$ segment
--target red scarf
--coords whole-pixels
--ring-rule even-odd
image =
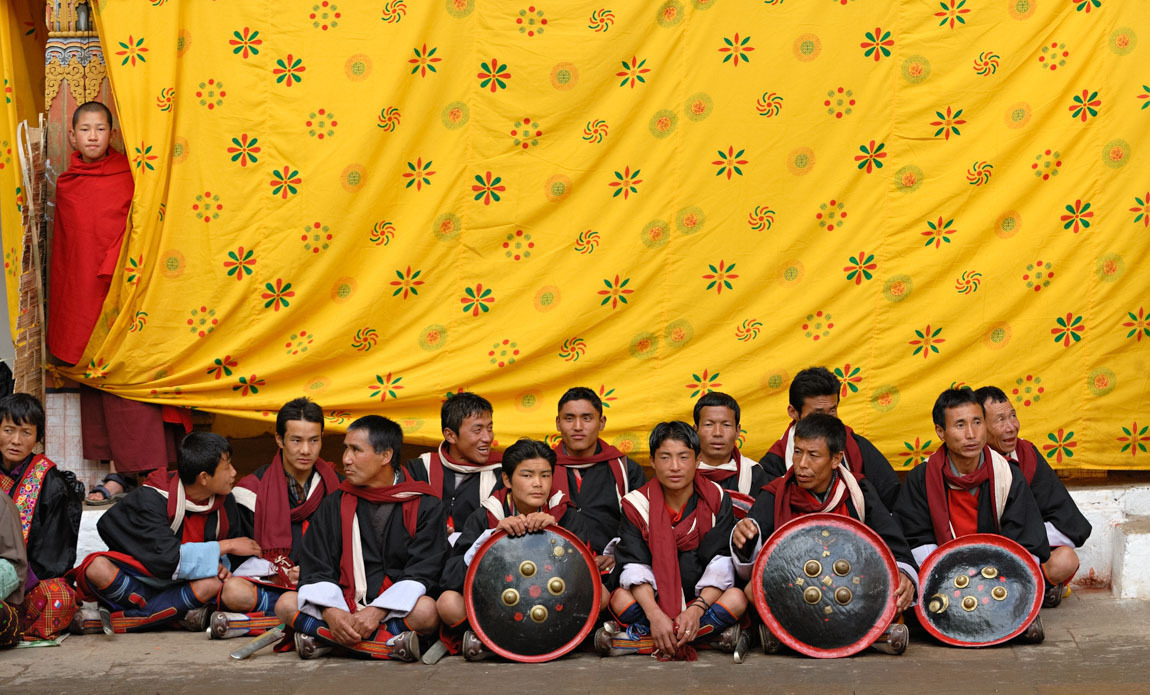
[[[484,464],[478,464],[464,460],[458,460],[450,455],[444,448],[445,441],[434,451],[430,452],[430,459],[428,467],[428,475],[429,485],[434,490],[432,494],[438,498],[442,497],[444,473],[444,460],[454,465],[468,469],[474,469],[474,472],[481,472],[481,469],[501,463],[501,454],[493,450],[489,452],[488,461]]]
[[[586,458],[574,458],[568,455],[561,440],[554,448],[557,458],[555,474],[553,478],[553,491],[562,491],[569,499],[570,495],[570,487],[568,469],[579,471],[585,469],[602,462],[625,458],[625,454],[613,446],[600,439],[597,442],[597,452]],[[620,466],[611,464],[610,468],[615,479],[617,491],[620,497],[627,493],[627,482]]]
[[[222,509],[227,495],[214,495],[210,508],[203,511],[193,511],[186,508],[186,501],[183,522],[181,526],[181,543],[204,542],[207,519],[213,514],[217,514],[218,524],[215,540],[219,541],[228,537],[229,521],[227,513]],[[177,516],[180,479],[177,473],[163,469],[157,469],[146,478],[145,485],[167,493],[167,518],[170,524]]]
[[[834,498],[840,486],[846,488],[846,483],[839,474],[834,475],[828,493],[826,501],[820,501],[814,494],[794,483],[794,467],[762,488],[774,496],[774,525],[776,529],[794,518],[808,514],[820,512],[850,515],[847,500],[851,498],[845,489],[838,504],[830,509],[825,508]]]
[[[1017,438],[1014,452],[1009,458],[1017,463],[1028,484],[1032,484],[1036,471],[1038,461],[1035,446],[1028,441],[1021,438]]]
[[[741,455],[737,446],[732,451],[731,457],[735,463],[735,468],[732,470],[726,470],[715,468],[705,468],[701,466],[697,469],[697,473],[708,479],[720,484],[727,479],[737,475],[741,469],[742,465]]]
[[[854,436],[854,431],[848,426],[844,425],[846,429],[845,456],[848,467],[857,478],[864,476],[862,452]],[[796,422],[792,421],[781,438],[772,445],[767,453],[777,455],[785,462],[790,461],[790,455],[787,450],[787,440]]]
[[[488,507],[487,512],[487,519],[489,528],[495,528],[503,518],[519,514],[517,507],[508,498],[510,492],[506,487],[493,493],[489,498],[497,501],[504,511],[504,517],[497,517]],[[562,492],[557,491],[548,498],[548,506],[537,510],[549,514],[558,525],[566,513],[567,509],[574,506],[569,496]]]
[[[353,538],[353,523],[360,498],[375,503],[401,503],[405,527],[410,537],[414,536],[418,517],[419,496],[435,494],[428,484],[420,482],[404,482],[376,488],[358,487],[345,480],[336,488],[344,493],[340,502],[340,513],[342,532],[342,546],[340,564],[340,583],[349,612],[354,613],[357,609],[355,598],[355,570],[353,556],[353,546],[357,539]],[[391,584],[385,580],[383,590]]]
[[[290,556],[292,546],[292,524],[307,520],[325,497],[336,489],[340,482],[331,464],[320,458],[314,464],[315,471],[319,473],[322,490],[315,490],[296,506],[291,506],[287,486],[287,477],[283,467],[282,451],[277,453],[262,478],[258,478],[253,474],[247,476],[237,485],[256,493],[256,502],[254,516],[254,538],[263,551],[263,557],[275,563],[280,557]]]
[[[926,468],[925,479],[927,500],[936,541],[939,545],[954,539],[951,526],[948,497],[948,486],[965,491],[978,489],[984,483],[989,481],[988,491],[990,495],[991,509],[997,509],[995,497],[995,484],[990,447],[984,447],[982,454],[982,464],[973,472],[961,476],[954,473],[947,458],[946,447],[942,446],[929,457],[925,464]]]
[[[71,154],[69,167],[58,179],[50,270],[52,279],[49,301],[53,313],[48,328],[48,342],[51,352],[63,361],[73,364],[79,361],[100,314],[119,255],[134,189],[128,158],[118,151],[109,148],[107,156],[97,162],[85,163],[78,151]]]

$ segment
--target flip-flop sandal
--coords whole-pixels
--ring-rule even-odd
[[[96,484],[89,492],[85,499],[85,503],[90,506],[105,506],[113,504],[115,501],[124,496],[123,492],[113,495],[109,491],[104,484]],[[103,495],[103,499],[98,500],[94,500],[89,497],[93,493],[99,493]]]

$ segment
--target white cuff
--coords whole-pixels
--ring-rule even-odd
[[[401,580],[388,588],[368,605],[390,612],[387,617],[402,617],[407,615],[414,607],[419,598],[426,594],[426,587],[420,582],[413,580]]]
[[[237,568],[232,572],[233,576],[258,578],[267,577],[275,574],[274,565],[269,561],[261,557],[252,556],[248,558]]]
[[[1066,536],[1054,526],[1050,521],[1044,522],[1049,544],[1052,548],[1058,546],[1064,546],[1072,548],[1076,547],[1074,543]]]
[[[925,544],[912,549],[912,554],[916,562],[921,567],[924,562],[931,553],[938,548],[938,544]]]
[[[917,571],[913,567],[906,563],[897,560],[896,564],[899,572],[906,574],[911,581],[914,588],[915,596],[917,596],[918,592],[919,580]]]
[[[337,584],[330,582],[318,582],[301,586],[298,590],[298,609],[308,615],[322,620],[322,610],[331,607],[347,611],[348,607],[342,590]]]
[[[695,586],[695,594],[699,595],[704,587],[713,587],[724,591],[734,586],[735,570],[731,557],[718,555],[712,558],[705,569],[702,576]]]
[[[615,537],[604,547],[601,554],[605,556],[609,556],[613,557],[615,554],[615,549],[621,540],[621,537]]]
[[[460,536],[462,532],[454,532],[448,535],[448,540],[449,544],[453,547]]]
[[[465,566],[469,567],[480,546],[494,533],[495,529],[488,529],[482,533],[465,553],[464,558]]]
[[[649,584],[654,590],[658,590],[654,575],[650,566],[638,563],[626,563],[623,567],[619,581],[621,587],[629,590],[641,584]]]
[[[247,488],[237,486],[232,489],[232,494],[237,503],[250,511],[254,513],[256,504],[257,496],[255,492]]]
[[[733,538],[734,530],[732,530],[732,537],[729,543],[730,557],[733,564],[734,570],[739,579],[744,580],[749,580],[754,565],[763,546],[763,540],[760,526],[755,520],[747,517],[755,526],[757,532],[755,546],[750,560],[746,562],[742,561],[739,554],[733,544]]]

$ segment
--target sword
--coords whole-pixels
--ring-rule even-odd
[[[111,619],[111,613],[106,607],[100,606],[98,609],[98,613],[103,633],[108,636],[112,636],[114,632]]]
[[[251,640],[238,649],[230,653],[230,658],[237,661],[246,659],[258,651],[279,641],[284,635],[285,624],[282,624],[267,631]]]

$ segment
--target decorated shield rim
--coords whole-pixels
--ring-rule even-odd
[[[755,606],[767,627],[781,642],[795,651],[814,658],[838,658],[850,656],[864,649],[871,644],[886,630],[896,613],[895,591],[898,585],[898,570],[893,555],[880,536],[870,528],[852,517],[827,513],[814,513],[795,518],[776,529],[760,552],[752,571],[752,589]],[[867,539],[878,550],[888,575],[888,581],[891,591],[887,604],[875,625],[858,640],[848,645],[832,649],[821,649],[800,641],[783,628],[766,603],[762,585],[762,575],[769,556],[790,531],[802,527],[815,525],[830,526],[848,529]]]
[[[464,583],[464,601],[470,627],[486,647],[499,656],[514,661],[525,663],[537,663],[549,661],[561,657],[575,649],[591,632],[597,622],[599,613],[598,607],[601,599],[602,583],[598,567],[593,556],[584,544],[575,534],[557,524],[545,528],[542,532],[551,532],[572,543],[586,563],[592,578],[594,600],[593,607],[578,634],[559,648],[540,655],[523,655],[512,652],[494,643],[479,624],[471,619],[475,612],[472,587],[474,578],[480,561],[493,545],[509,534],[501,530],[497,530],[480,546],[468,568]]]
[[[1036,587],[1031,608],[1026,618],[1019,627],[1004,637],[986,642],[973,642],[957,639],[946,635],[933,625],[926,614],[922,595],[915,605],[915,611],[921,625],[934,637],[945,644],[962,647],[989,647],[1006,642],[1023,633],[1038,615],[1041,608],[1043,596],[1041,588],[1044,584],[1040,568],[1033,557],[1022,545],[1011,539],[997,534],[983,533],[976,533],[953,539],[943,544],[930,553],[919,569],[920,587],[925,587],[939,559],[945,554],[957,548],[976,545],[992,545],[1010,551],[1021,559],[1023,563],[1030,571]]]

